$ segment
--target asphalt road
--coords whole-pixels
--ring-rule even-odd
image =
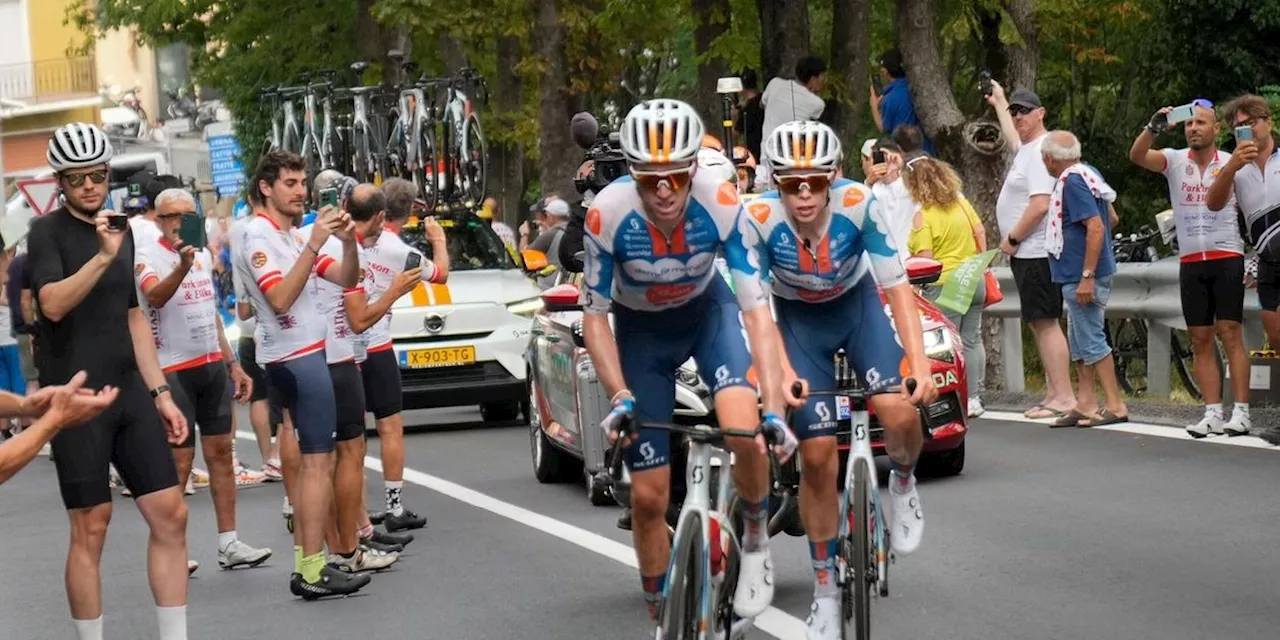
[[[1030,424],[981,420],[971,434],[966,472],[958,478],[921,483],[928,529],[922,549],[892,567],[892,597],[873,603],[877,638],[932,639],[1275,639],[1274,580],[1280,573],[1280,509],[1274,500],[1278,455],[1274,451],[1106,431],[1053,430]],[[402,561],[355,597],[306,604],[288,595],[292,543],[280,517],[281,485],[246,488],[239,491],[239,535],[251,544],[272,546],[277,556],[257,570],[218,571],[213,516],[207,489],[191,497],[190,552],[203,566],[191,582],[189,618],[191,638],[305,638],[345,640],[361,637],[467,640],[526,638],[647,638],[645,619],[627,533],[615,529],[616,508],[591,507],[579,485],[540,485],[532,478],[526,429],[518,427],[483,427],[475,410],[412,413],[410,424],[449,425],[408,436],[406,503],[432,519]],[[61,580],[67,530],[50,462],[41,458],[0,489],[0,640],[72,639]],[[119,498],[103,562],[107,639],[157,638],[145,567],[146,526],[127,500]],[[774,540],[778,590],[767,626],[780,637],[794,637],[811,599],[812,579],[804,540],[785,537]],[[381,475],[369,472],[370,504],[380,504]],[[242,459],[257,463],[256,446],[240,441]],[[751,638],[775,637],[756,629]]]

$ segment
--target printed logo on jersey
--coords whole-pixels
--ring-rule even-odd
[[[862,203],[865,199],[865,195],[862,190],[855,187],[850,187],[845,190],[842,202],[842,207],[852,207]]]
[[[693,292],[696,288],[696,284],[658,284],[649,286],[645,293],[646,300],[654,304],[662,304],[681,299]]]
[[[748,208],[749,214],[759,223],[764,224],[768,219],[771,212],[771,208],[769,205],[762,203],[753,203]]]
[[[797,296],[803,301],[811,303],[821,302],[836,298],[847,289],[843,286],[839,285],[823,290],[813,290],[801,288],[796,290]]]
[[[718,188],[716,199],[719,204],[726,206],[732,206],[738,204],[739,198],[737,188],[731,182],[725,182]]]
[[[602,215],[599,209],[595,208],[591,208],[587,213],[585,221],[587,230],[594,235],[599,235],[601,228],[601,219]]]
[[[1195,174],[1195,170],[1192,166],[1188,164],[1185,168],[1185,174],[1188,176],[1192,176]]]
[[[639,450],[642,458],[646,461],[652,461],[655,456],[655,450],[652,444],[648,442],[642,442]]]
[[[142,263],[137,263],[135,266],[135,275],[141,275],[145,269],[145,265]]]
[[[267,255],[261,251],[256,251],[251,257],[251,263],[254,268],[261,268],[265,266],[267,262]]]

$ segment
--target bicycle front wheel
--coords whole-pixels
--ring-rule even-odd
[[[871,586],[874,581],[875,551],[871,544],[872,508],[869,495],[870,471],[865,460],[859,459],[854,461],[854,485],[851,489],[852,499],[849,534],[841,543],[841,561],[844,565],[843,580],[841,585],[842,635],[843,640],[870,640],[870,608]]]
[[[659,618],[664,638],[668,640],[700,640],[699,627],[711,629],[710,619],[705,626],[700,623],[701,613],[701,597],[704,575],[702,524],[698,517],[690,517],[672,548],[678,560],[672,565],[677,570],[667,577],[670,583],[667,599],[663,603]]]
[[[487,159],[487,148],[478,117],[473,113],[465,121],[460,159],[462,177],[467,195],[475,202],[480,202],[486,193],[488,168]]]

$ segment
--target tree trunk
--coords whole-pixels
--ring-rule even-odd
[[[514,229],[518,225],[525,180],[524,169],[523,146],[514,142],[508,142],[501,144],[491,144],[491,158],[495,160],[490,187],[491,194],[498,200],[502,219]],[[522,84],[521,77],[514,73],[499,73],[495,79],[493,97],[493,110],[498,123],[509,123],[511,119],[517,117],[523,106]],[[512,70],[523,56],[521,42],[516,36],[500,36],[497,41],[497,69]]]
[[[762,88],[774,77],[794,78],[795,67],[798,60],[809,54],[810,27],[806,0],[757,0],[761,27],[761,63],[762,71],[759,77]]]
[[[571,199],[574,193],[573,180],[580,158],[576,157],[578,149],[570,137],[569,124],[570,117],[566,54],[565,49],[565,29],[559,19],[560,0],[541,0],[538,5],[535,35],[537,54],[541,59],[544,71],[539,84],[539,121],[540,129],[539,154],[541,191],[545,194],[552,193]]]
[[[831,124],[840,136],[847,161],[856,164],[858,155],[851,150],[860,149],[859,131],[863,110],[867,105],[869,79],[870,39],[870,0],[833,0],[832,5],[831,63],[828,83],[833,100],[839,104]]]
[[[453,36],[447,33],[441,33],[438,37],[438,46],[445,64],[445,73],[450,76],[468,65],[468,56],[460,41]]]
[[[1016,88],[1026,88],[1034,90],[1037,79],[1039,55],[1039,30],[1035,15],[1034,0],[1004,0],[1004,6],[1023,41],[1023,46],[1013,45],[1005,47],[1008,64],[1008,72],[1009,86]]]
[[[939,157],[951,163],[964,181],[964,193],[981,215],[986,227],[989,247],[997,246],[999,235],[995,214],[995,206],[1007,164],[1007,153],[986,154],[970,143],[964,135],[966,119],[958,107],[948,78],[943,68],[937,42],[941,41],[937,32],[933,0],[900,0],[898,15],[899,47],[902,52],[916,111],[926,132],[935,143]],[[984,323],[984,343],[988,354],[986,379],[988,388],[999,389],[1003,383],[1003,363],[1001,359],[1001,343],[997,335],[985,330],[990,328],[991,323]]]
[[[355,18],[355,34],[358,50],[363,59],[371,63],[376,61],[381,62],[383,70],[383,83],[396,83],[401,81],[399,68],[386,54],[391,50],[401,50],[407,58],[412,56],[412,40],[409,36],[409,25],[381,25],[373,18],[372,9],[378,0],[358,0]]]
[[[717,38],[729,30],[731,10],[729,0],[692,0],[691,4],[695,21],[694,42],[695,52],[699,57],[705,56]],[[708,132],[721,138],[721,128],[715,125],[722,120],[720,99],[716,91],[717,79],[726,75],[727,66],[724,60],[720,58],[704,59],[699,63],[697,73],[698,83],[694,106],[703,117],[706,123]]]

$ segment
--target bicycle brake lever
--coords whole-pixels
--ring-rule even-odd
[[[929,441],[933,439],[932,430],[932,421],[925,407],[917,405],[916,408],[921,420],[921,429],[925,441]],[[909,377],[904,380],[904,384],[909,394],[914,395],[918,384],[914,378]]]

